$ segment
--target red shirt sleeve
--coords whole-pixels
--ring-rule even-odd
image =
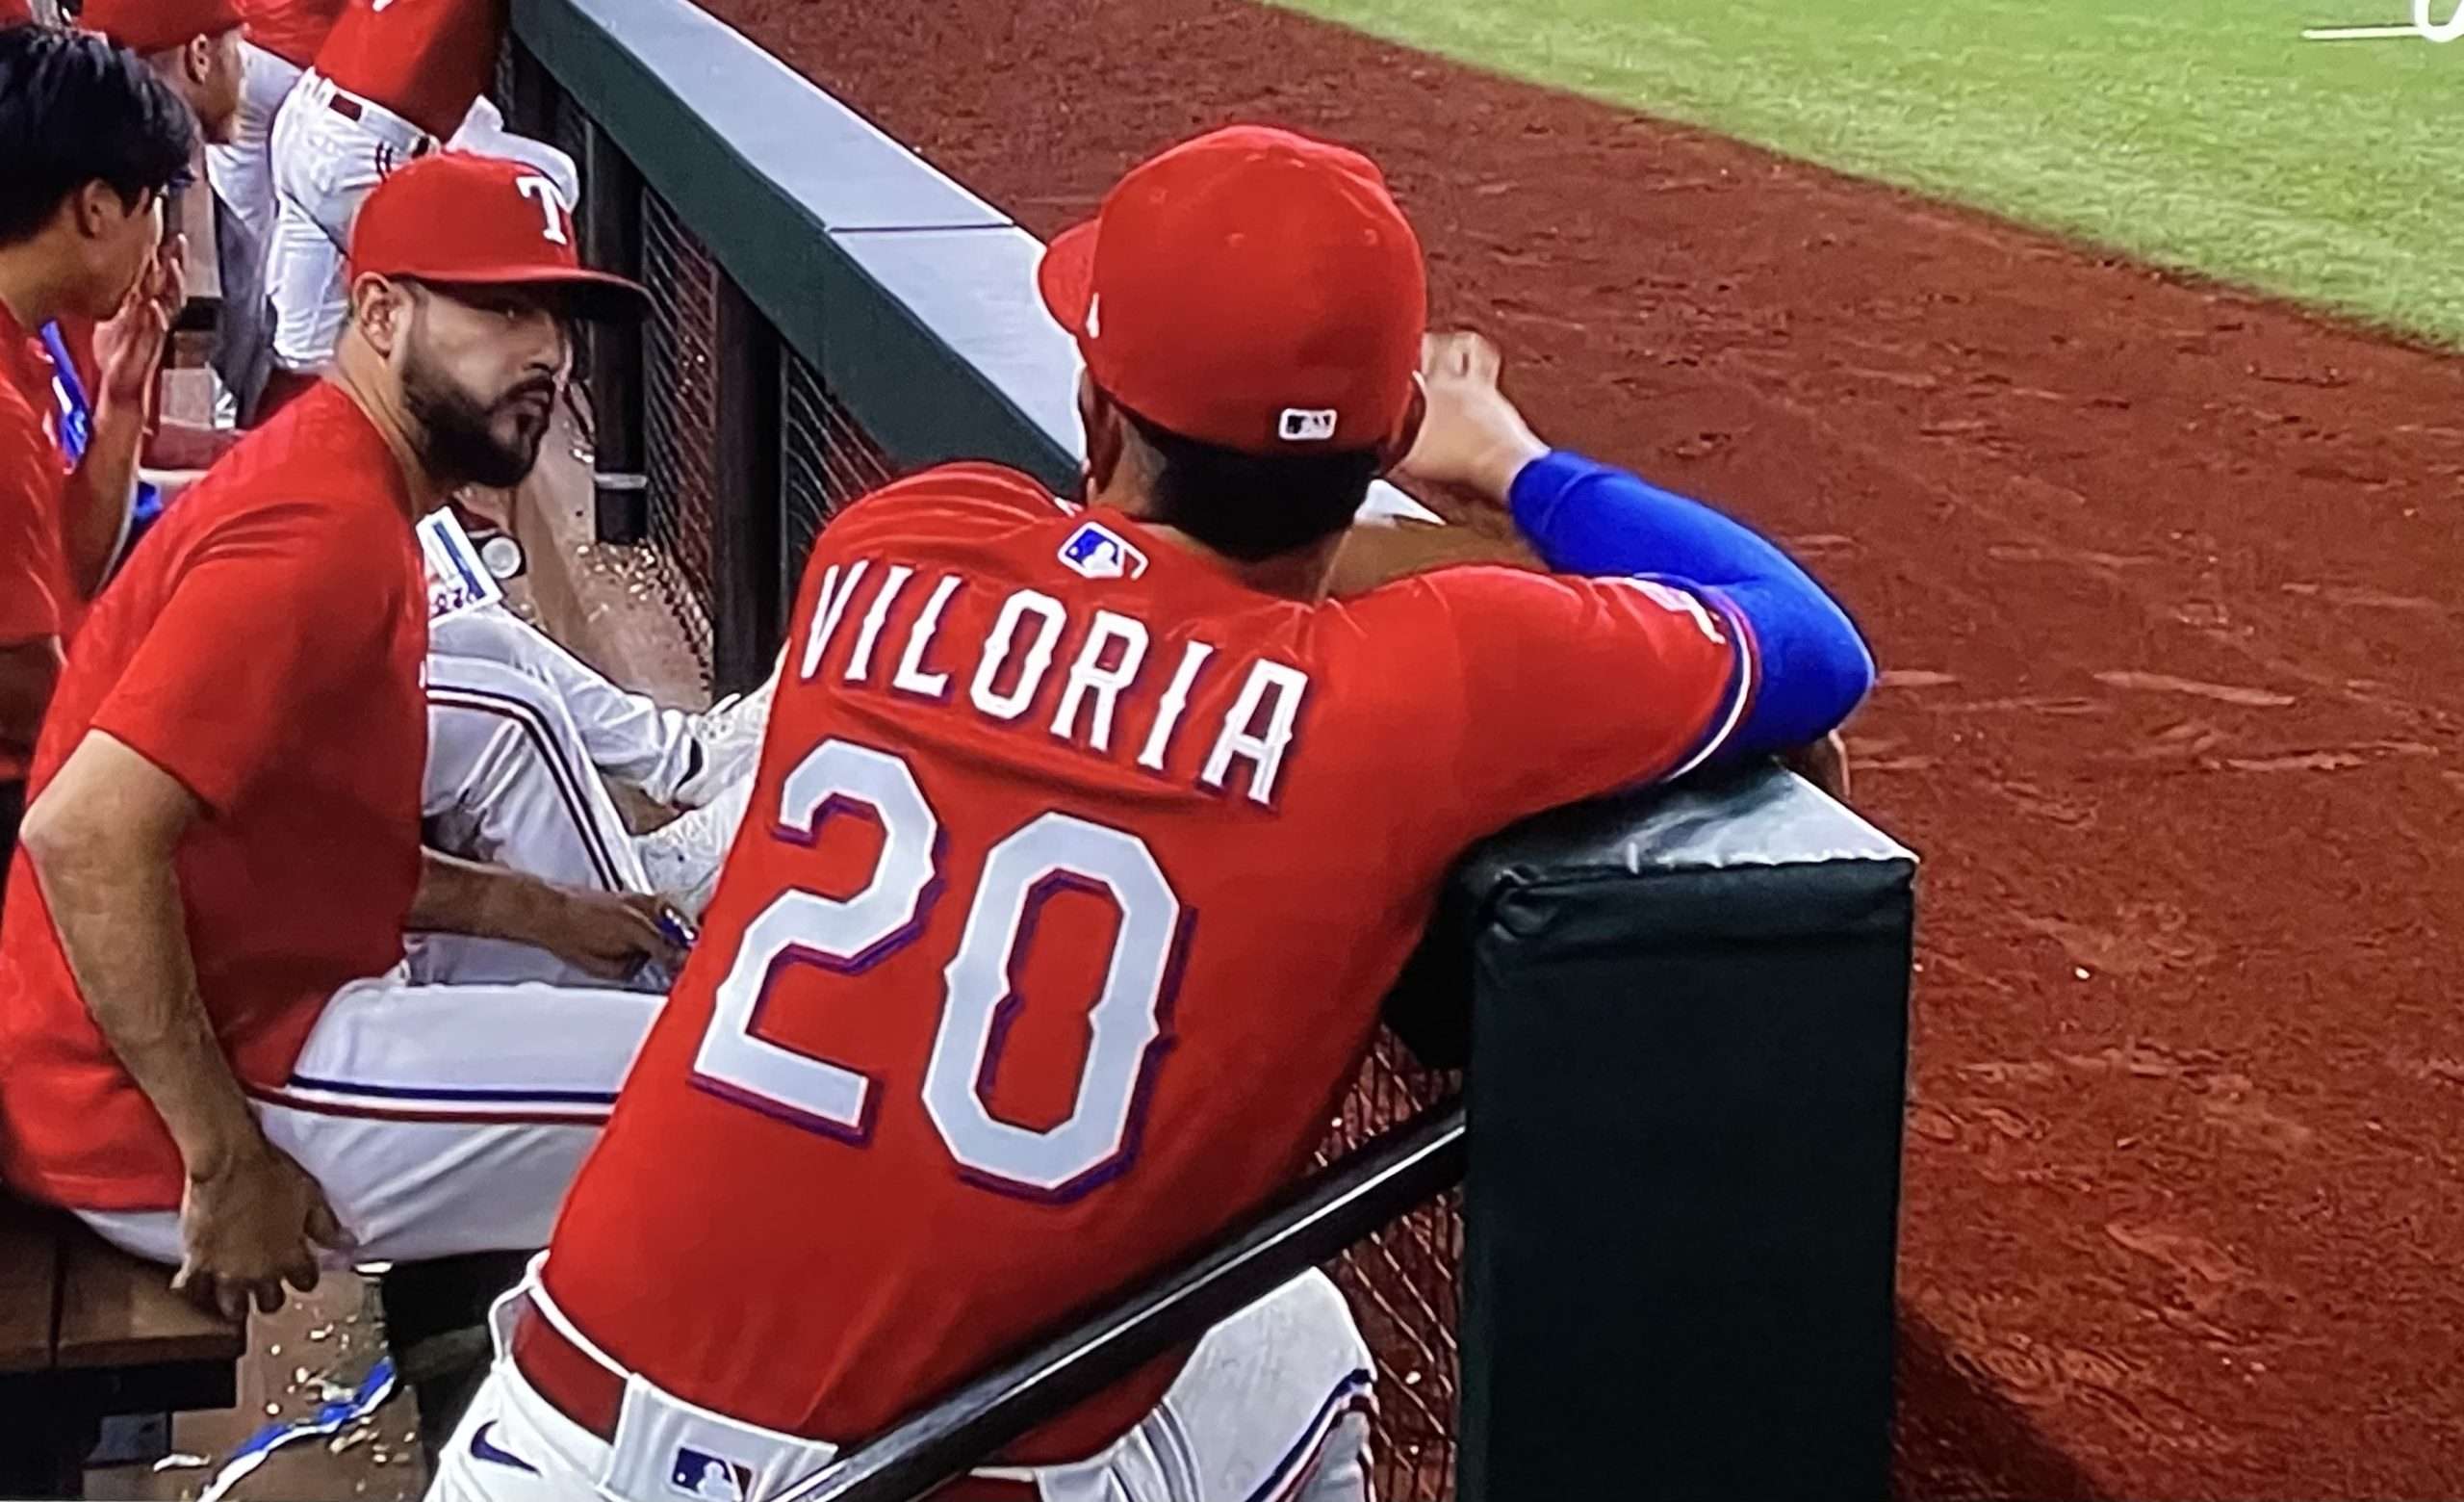
[[[1360,607],[1394,609],[1401,620],[1366,622],[1371,632],[1404,631],[1451,658],[1463,698],[1454,726],[1428,727],[1454,739],[1446,787],[1433,790],[1474,835],[1553,807],[1678,774],[1699,764],[1741,719],[1752,691],[1753,653],[1742,625],[1714,600],[1661,583],[1634,580],[1576,578],[1502,568],[1466,567],[1439,571],[1366,596]]]
[[[39,427],[29,427],[14,410],[0,409],[0,645],[17,645],[62,634],[72,602],[57,597],[65,583],[59,524],[65,479],[57,448]]]
[[[264,774],[287,760],[287,746],[347,703],[350,685],[384,672],[391,630],[406,607],[402,531],[409,523],[372,505],[348,508],[297,501],[250,509],[199,538],[169,587],[168,597],[92,722],[169,773],[217,813],[228,812]]]

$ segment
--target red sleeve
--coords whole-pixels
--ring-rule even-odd
[[[29,427],[14,410],[0,410],[0,645],[15,645],[63,634],[64,623],[74,603],[57,598],[64,581],[59,523],[64,480],[58,451],[41,428]]]
[[[286,755],[285,744],[346,702],[350,685],[384,673],[392,627],[405,608],[401,519],[370,505],[348,509],[302,502],[272,505],[236,515],[197,541],[172,583],[166,603],[92,721],[179,780],[213,811],[225,812]]]
[[[1446,569],[1363,598],[1361,606],[1377,607],[1389,593],[1401,620],[1370,622],[1373,634],[1395,630],[1417,635],[1451,660],[1462,696],[1448,786],[1440,791],[1475,834],[1556,806],[1681,773],[1707,758],[1742,717],[1753,689],[1753,652],[1740,623],[1716,602],[1666,584],[1635,580],[1576,578],[1500,568]]]

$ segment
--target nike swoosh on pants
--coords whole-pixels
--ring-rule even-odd
[[[540,1474],[537,1467],[491,1442],[490,1437],[497,1426],[496,1421],[489,1421],[474,1434],[470,1451],[475,1459],[513,1467],[535,1475]]]

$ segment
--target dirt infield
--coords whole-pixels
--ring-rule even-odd
[[[2446,854],[2464,841],[2464,638],[2452,595],[2464,455],[2464,364],[1672,126],[1496,78],[1236,0],[991,0],[928,7],[713,0],[713,8],[1042,233],[1084,215],[1120,168],[1165,141],[1235,117],[1287,121],[1353,142],[1381,158],[1426,238],[1441,314],[1495,332],[1547,433],[1740,508],[1819,565],[1872,631],[1889,673],[1854,730],[1861,804],[1926,853],[1902,1291],[1904,1496],[2452,1496],[2464,1494],[2464,1288],[2444,1255],[2464,1242],[2464,951],[2438,932],[2464,893]]]

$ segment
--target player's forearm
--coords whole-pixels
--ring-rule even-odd
[[[167,1125],[191,1178],[214,1178],[245,1153],[264,1150],[263,1138],[238,1081],[215,1036],[197,986],[170,849],[141,830],[118,825],[107,809],[77,809],[46,796],[30,808],[20,836],[73,975],[100,1032]]]
[[[538,943],[545,926],[541,916],[555,898],[556,889],[537,877],[424,848],[422,876],[407,922],[412,930]]]
[[[1743,524],[1697,501],[1651,484],[1635,475],[1566,451],[1554,451],[1525,465],[1513,478],[1509,494],[1515,523],[1554,571],[1594,577],[1635,574],[1665,574],[1714,586],[1765,579],[1787,581],[1818,592],[1820,587],[1780,549]]]
[[[90,599],[97,590],[126,531],[144,436],[144,414],[141,404],[105,400],[94,412],[90,441],[67,485],[65,527],[67,560],[74,584],[82,596]]]

